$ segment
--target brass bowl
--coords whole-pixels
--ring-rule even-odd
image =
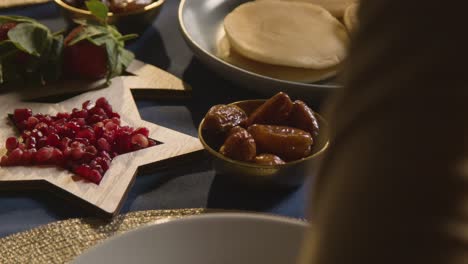
[[[116,26],[120,32],[125,34],[132,33],[142,33],[147,27],[151,25],[159,13],[165,1],[166,0],[157,0],[141,9],[135,11],[122,13],[116,13],[108,12],[108,23]],[[90,11],[72,6],[61,0],[54,0],[60,9],[62,14],[69,25],[73,25],[74,24],[73,20],[78,19],[94,19]]]
[[[312,149],[312,154],[302,159],[287,163],[283,165],[279,165],[269,166],[237,161],[224,156],[217,151],[218,147],[209,138],[205,138],[205,131],[203,130],[205,119],[202,120],[199,126],[198,131],[199,138],[202,144],[207,151],[213,158],[213,166],[217,174],[246,183],[254,185],[271,185],[289,187],[294,187],[303,183],[307,177],[313,175],[319,157],[325,152],[329,145],[328,134],[328,125],[324,118],[318,114],[315,114],[320,126],[320,134]],[[243,109],[248,116],[267,100],[247,100],[233,103],[230,105],[235,105]]]

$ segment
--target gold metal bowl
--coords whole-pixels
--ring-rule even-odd
[[[297,186],[303,183],[308,176],[312,176],[315,170],[317,161],[321,155],[325,152],[329,145],[328,132],[328,125],[324,118],[318,114],[316,115],[320,128],[320,134],[312,149],[312,154],[302,159],[281,165],[266,166],[252,163],[242,162],[230,159],[219,153],[213,143],[207,138],[203,130],[205,119],[202,120],[199,126],[198,131],[199,138],[202,144],[207,151],[213,158],[213,165],[215,170],[218,174],[250,184],[264,184],[291,187]],[[233,103],[230,105],[235,105],[243,109],[248,116],[267,100],[247,100]]]
[[[116,13],[108,12],[108,23],[114,25],[123,33],[141,33],[149,26],[150,26],[159,13],[165,1],[166,0],[157,0],[141,9],[130,12],[120,13]],[[90,11],[72,6],[61,0],[54,0],[60,9],[63,16],[69,24],[73,24],[73,19],[94,19]]]

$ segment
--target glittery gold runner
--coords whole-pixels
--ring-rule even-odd
[[[45,3],[53,0],[1,0],[0,3],[0,8],[5,8],[19,6],[36,4]]]
[[[72,219],[53,223],[24,232],[16,234],[0,239],[0,263],[4,264],[15,263],[67,263],[73,260],[77,256],[87,249],[110,237],[162,219],[180,218],[186,216],[197,215],[210,212],[210,210],[204,209],[181,209],[177,210],[157,210],[134,212],[124,215],[116,216],[113,220],[106,222],[102,220],[93,218],[79,219]]]

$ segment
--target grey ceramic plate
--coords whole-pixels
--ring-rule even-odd
[[[180,4],[178,17],[182,33],[187,43],[199,59],[214,71],[225,78],[235,82],[243,86],[269,96],[281,91],[286,92],[295,97],[306,99],[316,100],[325,96],[340,86],[332,80],[312,84],[288,81],[272,78],[254,73],[225,62],[216,56],[216,43],[223,28],[223,21],[226,15],[230,13],[236,7],[248,1],[244,0],[182,0]]]

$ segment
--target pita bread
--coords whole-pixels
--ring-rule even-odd
[[[341,23],[322,7],[308,3],[298,2],[272,1],[257,1],[243,4],[227,15],[224,21],[224,26],[229,42],[238,53],[250,59],[268,64],[309,69],[326,69],[337,65],[346,57],[346,48],[349,41],[346,29]]]
[[[357,28],[358,24],[357,12],[358,10],[359,5],[357,4],[352,4],[346,9],[345,14],[343,19],[344,21],[344,23],[349,32],[350,32]]]
[[[311,83],[330,78],[336,75],[337,71],[337,67],[335,66],[327,69],[321,70],[306,69],[272,65],[254,61],[244,57],[231,48],[231,46],[227,38],[224,36],[217,42],[217,55],[227,62],[244,69],[255,73],[273,78],[290,81],[298,82]]]

